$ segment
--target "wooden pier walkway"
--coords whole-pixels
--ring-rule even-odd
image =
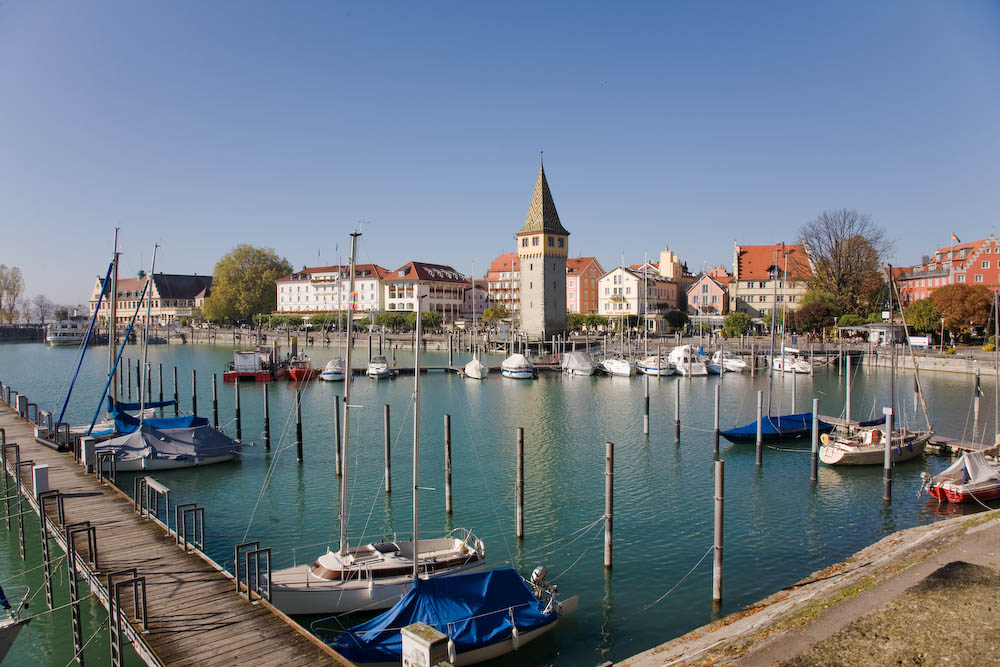
[[[146,630],[138,622],[131,588],[121,595],[121,608],[127,620],[122,624],[122,642],[131,644],[147,665],[350,665],[347,661],[262,599],[251,602],[237,593],[235,580],[205,555],[178,547],[174,535],[167,535],[163,525],[139,515],[129,497],[111,485],[99,483],[95,475],[88,475],[70,453],[60,453],[35,441],[32,422],[22,419],[10,408],[0,403],[0,423],[8,447],[4,449],[4,464],[8,473],[14,469],[12,443],[18,443],[20,460],[48,466],[48,489],[62,493],[65,526],[87,521],[96,528],[97,566],[92,563],[86,536],[75,538],[77,570],[106,609],[109,605],[107,575],[134,568],[138,577],[145,577],[146,603]],[[66,551],[66,531],[58,527],[55,502],[45,502],[46,514],[51,520],[50,540]],[[25,511],[29,505],[37,515],[38,503],[34,496],[31,466],[22,464],[21,476],[25,492]],[[40,542],[29,539],[26,548],[33,559],[39,554]],[[61,641],[72,642],[72,633],[68,626]],[[26,520],[38,520],[29,512]],[[10,528],[17,531],[16,518]]]

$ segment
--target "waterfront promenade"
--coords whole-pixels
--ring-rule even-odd
[[[177,547],[174,537],[166,534],[161,524],[142,518],[127,495],[85,473],[69,453],[60,453],[35,441],[32,424],[5,405],[0,405],[0,422],[7,444],[18,443],[20,460],[48,466],[48,488],[62,493],[64,508],[63,527],[87,521],[96,528],[97,566],[89,562],[92,557],[85,536],[76,538],[78,571],[88,582],[91,591],[107,609],[109,603],[107,581],[109,574],[134,569],[136,577],[145,579],[147,610],[145,631],[136,617],[131,589],[122,594],[122,608],[128,618],[123,625],[123,637],[148,665],[324,665],[349,664],[324,644],[300,628],[262,599],[250,602],[237,594],[234,581],[203,555]],[[26,521],[37,521],[38,503],[34,496],[30,466],[22,464],[21,479],[24,484]],[[66,531],[57,521],[54,502],[45,503],[50,523],[52,550],[66,549]],[[9,446],[5,452],[5,465],[9,474],[13,468],[13,452]],[[41,544],[29,538],[26,549],[37,554]],[[72,643],[72,634],[67,626],[62,642]],[[17,519],[11,521],[11,530],[17,530]]]

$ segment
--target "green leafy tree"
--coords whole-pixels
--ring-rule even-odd
[[[378,326],[383,326],[390,330],[396,331],[401,330],[407,325],[407,318],[403,313],[395,312],[384,312],[376,315],[373,322]]]
[[[360,320],[356,321],[355,326],[359,329],[367,329],[371,323],[368,317],[365,317]]]
[[[303,317],[298,315],[291,315],[285,317],[285,324],[290,327],[301,327],[303,324]]]
[[[993,295],[991,290],[982,285],[972,286],[964,284],[952,284],[935,289],[929,298],[936,309],[945,319],[945,327],[952,331],[968,332],[974,327],[985,325],[989,317],[993,302]]]
[[[510,313],[504,306],[497,305],[487,307],[483,312],[482,317],[483,323],[489,326],[492,326],[510,317]]]
[[[666,313],[665,319],[668,325],[675,329],[681,328],[689,322],[689,318],[688,314],[680,310],[672,310]]]
[[[840,317],[837,322],[837,326],[861,326],[866,324],[867,320],[865,316],[860,315],[853,313],[849,313]]]
[[[427,311],[422,313],[422,329],[425,331],[437,329],[441,326],[441,313],[434,311]],[[410,329],[415,329],[416,323],[416,312],[410,312],[405,315],[406,328]]]
[[[801,297],[801,302],[802,306],[814,304],[823,304],[827,306],[832,316],[838,316],[842,313],[840,301],[836,295],[828,291],[816,289],[810,289]]]
[[[723,321],[722,330],[722,336],[725,338],[734,338],[746,334],[751,334],[753,326],[751,315],[743,312],[733,312],[726,316]]]
[[[927,298],[916,301],[905,307],[903,311],[907,324],[913,327],[915,331],[927,333],[930,332],[938,332],[940,325],[940,321],[941,315],[932,303],[931,299]]]
[[[813,302],[802,306],[796,310],[788,313],[789,319],[788,328],[799,333],[806,333],[820,330],[834,323],[830,305],[820,302]]]
[[[288,261],[277,256],[272,248],[256,248],[248,244],[240,244],[218,262],[215,267],[210,295],[205,299],[204,312],[205,319],[213,322],[246,320],[256,313],[271,312],[276,309],[276,280],[291,273],[292,268]]]
[[[608,327],[609,321],[608,317],[596,314],[588,314],[586,317],[586,325],[589,330],[596,330]]]
[[[268,318],[268,326],[272,328],[278,328],[286,326],[286,316],[273,315]]]
[[[587,315],[579,313],[567,313],[567,325],[570,330],[578,332],[584,330],[587,326]]]

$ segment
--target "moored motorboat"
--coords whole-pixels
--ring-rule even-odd
[[[537,373],[531,361],[521,354],[515,353],[506,358],[501,365],[501,376],[516,379],[533,379],[537,377]]]
[[[635,365],[626,359],[614,357],[608,357],[601,361],[599,365],[599,369],[609,375],[614,376],[629,377],[635,375],[636,371]]]
[[[658,355],[651,355],[641,360],[636,362],[635,366],[640,373],[652,376],[668,376],[674,374],[676,370],[674,364],[667,359]]]
[[[690,345],[683,345],[673,348],[668,357],[670,363],[672,363],[677,373],[684,376],[708,376],[708,371],[702,358],[694,347]]]
[[[809,361],[800,357],[800,350],[784,346],[782,356],[777,356],[771,359],[771,365],[774,370],[780,372],[807,374],[811,372],[812,367]]]
[[[314,372],[308,355],[293,356],[289,361],[288,366],[288,376],[291,381],[302,382],[310,380]]]
[[[777,416],[763,415],[761,422],[761,432],[762,442],[789,440],[808,437],[811,433],[813,417],[811,412]],[[751,443],[756,441],[757,422],[753,421],[746,425],[720,432],[721,436],[734,443]],[[835,426],[819,419],[818,429],[821,434],[831,432]]]
[[[967,452],[953,464],[940,473],[932,476],[925,472],[921,473],[922,483],[920,493],[926,491],[940,502],[960,503],[971,502],[983,502],[1000,498],[1000,463],[989,462],[981,451]]]
[[[343,358],[338,357],[327,362],[323,370],[320,374],[320,379],[326,381],[343,381],[345,377],[345,372],[346,366]]]
[[[883,430],[876,427],[860,429],[848,436],[832,432],[821,436],[822,443],[819,450],[819,459],[829,465],[883,465],[885,456],[885,446]],[[893,464],[914,458],[922,454],[933,433],[929,431],[914,432],[908,431],[895,431],[892,438],[890,453]]]
[[[721,350],[715,352],[710,362],[705,365],[709,371],[718,374],[723,369],[728,373],[733,372],[737,373],[746,371],[749,366],[746,361],[736,356],[729,353],[725,353]]]
[[[372,357],[367,368],[367,376],[374,379],[386,378],[392,376],[392,371],[385,356],[377,355]]]
[[[564,372],[570,375],[590,376],[594,373],[596,366],[588,353],[583,351],[573,351],[563,354],[561,361],[561,367]]]
[[[61,321],[52,323],[46,326],[45,340],[47,344],[54,346],[61,346],[80,345],[84,340],[88,329],[84,323],[73,320],[63,320]]]

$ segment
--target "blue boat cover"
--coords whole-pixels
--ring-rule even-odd
[[[803,437],[811,433],[813,416],[811,412],[779,416],[764,416],[761,423],[762,441],[771,441],[793,439]],[[756,438],[757,423],[753,421],[747,425],[719,432],[723,437],[734,443],[755,442]],[[819,433],[828,433],[833,430],[834,425],[819,420]]]
[[[141,404],[139,403],[117,401],[119,402],[115,403],[113,397],[107,396],[108,406],[108,410],[113,412],[116,404],[120,410],[133,411],[138,410],[142,407],[149,408],[171,407],[176,404],[174,400],[160,401],[149,401]]]
[[[423,622],[446,634],[453,640],[457,654],[508,640],[515,623],[519,633],[529,632],[555,622],[558,616],[555,611],[545,612],[545,606],[535,595],[517,571],[509,568],[483,572],[420,580],[389,611],[339,634],[330,646],[354,663],[388,662],[400,664],[402,646],[401,629],[416,622]]]
[[[199,427],[208,425],[208,419],[191,415],[160,418],[146,418],[141,422],[157,429],[171,429]],[[127,405],[139,405],[128,403],[119,403],[111,406],[114,419],[116,432],[120,434],[128,434],[134,432],[140,424],[140,420],[124,411]],[[156,407],[154,403],[147,407]]]

